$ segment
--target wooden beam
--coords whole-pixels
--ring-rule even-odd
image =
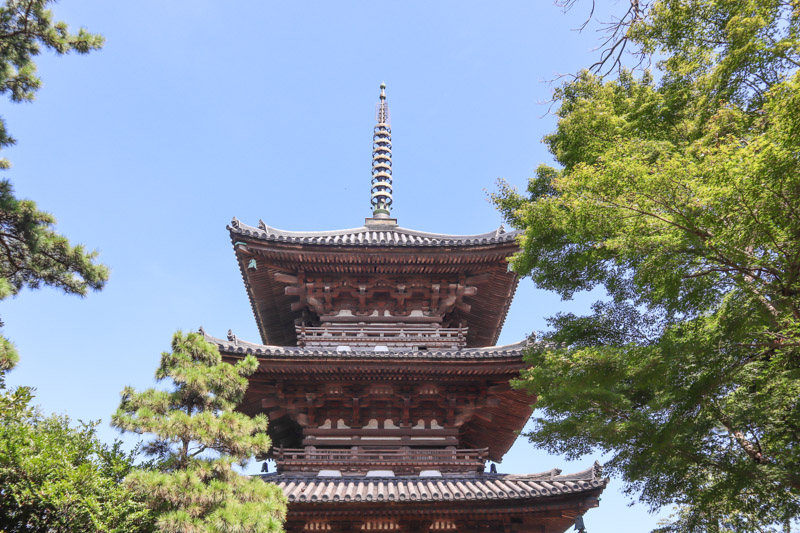
[[[458,436],[458,430],[452,429],[413,429],[409,428],[389,429],[329,429],[307,428],[302,431],[305,436],[316,436],[320,437],[329,436],[348,436],[352,435],[361,436],[390,436],[439,437]]]
[[[278,399],[274,398],[262,398],[261,401],[261,407],[267,409],[280,406],[281,404]]]
[[[280,272],[276,272],[274,275],[275,280],[281,282],[281,283],[294,284],[298,283],[298,277],[294,275]]]
[[[302,442],[304,446],[377,446],[381,447],[408,446],[433,447],[454,446],[459,446],[459,439],[456,437],[443,437],[440,439],[424,439],[420,438],[412,440],[410,437],[402,437],[395,439],[370,439],[366,440],[356,436],[349,439],[341,438],[309,437],[304,438]]]

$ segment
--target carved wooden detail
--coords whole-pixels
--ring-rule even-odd
[[[354,360],[269,362],[262,359],[262,366],[253,377],[240,409],[249,414],[266,413],[270,420],[268,432],[276,448],[302,448],[312,446],[316,448],[384,447],[488,449],[488,458],[498,461],[516,438],[514,430],[522,426],[530,415],[533,397],[507,387],[508,380],[518,374],[523,361],[414,363],[373,361],[368,364]],[[338,469],[334,460],[329,468]]]
[[[274,276],[276,281],[287,285],[284,290],[285,294],[297,298],[291,305],[291,310],[296,311],[307,307],[317,315],[322,322],[346,322],[355,320],[375,322],[396,322],[400,319],[405,319],[409,322],[433,322],[442,324],[446,315],[456,309],[468,314],[472,306],[464,301],[464,297],[476,296],[478,288],[469,283],[482,280],[482,276],[469,278],[464,275],[432,279],[427,276],[410,276],[394,277],[353,275],[347,276],[326,276],[307,274],[303,271],[294,273],[275,272]]]
[[[295,345],[297,341],[295,326],[303,325],[315,327],[328,323],[371,323],[403,322],[407,325],[437,324],[441,327],[469,327],[466,344],[471,347],[492,345],[496,341],[518,280],[516,274],[508,270],[508,257],[518,249],[514,240],[472,248],[366,249],[338,247],[319,247],[312,244],[294,244],[278,241],[263,242],[256,238],[238,236],[235,248],[264,344]],[[257,268],[249,268],[254,260]]]

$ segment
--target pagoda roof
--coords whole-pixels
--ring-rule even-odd
[[[330,349],[274,346],[253,343],[241,340],[235,337],[231,340],[226,340],[211,336],[202,331],[206,340],[217,346],[222,353],[233,355],[253,355],[259,357],[287,359],[329,359],[346,360],[350,359],[365,360],[472,360],[521,358],[524,350],[529,344],[527,340],[507,345],[478,348],[465,348],[458,350],[427,350],[423,351],[395,350],[382,351],[371,349],[334,350]]]
[[[328,504],[332,503],[385,502],[409,503],[416,502],[483,500],[527,500],[569,495],[573,496],[594,492],[602,492],[609,480],[600,476],[599,463],[583,471],[563,476],[559,469],[528,475],[504,474],[460,474],[425,477],[419,476],[378,477],[364,476],[325,477],[306,475],[269,474],[261,476],[264,480],[277,484],[283,491],[290,503]]]
[[[263,343],[279,345],[297,345],[295,326],[304,313],[303,303],[309,301],[307,291],[323,290],[316,286],[325,278],[354,286],[370,279],[377,284],[387,280],[412,286],[429,283],[428,292],[439,282],[446,291],[450,284],[463,283],[462,292],[469,286],[468,292],[438,317],[456,325],[464,323],[468,330],[466,336],[467,346],[487,346],[496,343],[520,278],[508,268],[508,258],[518,250],[516,231],[507,232],[501,227],[491,232],[475,235],[450,235],[430,233],[402,228],[390,221],[367,222],[362,227],[335,231],[295,232],[274,229],[260,222],[259,227],[252,227],[233,219],[228,230]],[[308,289],[308,279],[316,280],[317,284]],[[331,312],[339,312],[334,298]],[[301,271],[305,281],[298,281]]]
[[[465,235],[438,234],[403,228],[394,224],[367,224],[356,228],[327,231],[312,231],[304,232],[283,230],[271,227],[260,221],[258,227],[249,226],[234,218],[228,228],[232,235],[240,235],[261,240],[301,244],[310,244],[328,246],[363,246],[367,247],[396,246],[410,247],[463,246],[479,246],[514,242],[520,231],[507,232],[502,225],[495,230],[483,234]]]
[[[231,361],[252,355],[259,359],[259,368],[250,378],[250,384],[240,407],[247,414],[254,415],[265,411],[262,399],[274,396],[277,381],[299,383],[315,387],[324,387],[328,383],[387,383],[416,384],[433,382],[450,383],[472,382],[485,384],[496,403],[475,405],[474,415],[460,427],[461,446],[468,448],[488,448],[490,460],[499,461],[512,445],[531,414],[535,397],[524,391],[512,389],[508,380],[519,376],[519,371],[527,366],[523,357],[528,342],[484,348],[464,348],[460,350],[440,351],[431,350],[394,352],[390,351],[356,350],[341,351],[313,348],[267,346],[246,342],[232,336],[232,340],[224,340],[206,335],[206,340],[216,345],[226,360]],[[276,446],[296,447],[300,445],[299,427],[287,412],[279,415],[270,414],[270,434]]]

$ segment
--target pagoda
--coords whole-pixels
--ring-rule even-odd
[[[218,346],[225,360],[233,362],[251,353],[260,360],[239,410],[252,415],[266,413],[277,471],[262,477],[281,486],[289,501],[286,531],[509,532],[561,532],[581,522],[584,511],[596,506],[606,483],[596,467],[566,476],[556,469],[536,474],[498,474],[486,461],[500,462],[529,418],[535,398],[508,385],[522,370],[524,343],[495,346],[519,279],[507,260],[518,248],[516,233],[499,229],[480,235],[441,235],[402,228],[391,215],[392,195],[391,131],[385,88],[382,83],[374,132],[371,197],[372,215],[361,227],[337,231],[297,232],[278,230],[260,222],[256,228],[234,219],[228,229],[263,344],[244,342],[229,332],[226,339],[205,337]]]

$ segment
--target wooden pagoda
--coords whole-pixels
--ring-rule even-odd
[[[485,234],[463,236],[426,233],[399,227],[390,214],[392,200],[391,137],[385,92],[382,84],[373,144],[372,215],[361,228],[313,233],[280,231],[262,223],[253,228],[234,219],[228,230],[264,344],[245,343],[229,332],[227,340],[207,336],[230,362],[253,353],[260,361],[240,409],[248,414],[267,413],[277,472],[263,477],[281,486],[290,501],[286,531],[393,531],[404,532],[459,531],[564,532],[589,508],[595,507],[606,482],[595,468],[567,476],[555,470],[527,476],[485,472],[486,461],[501,461],[532,412],[533,397],[508,386],[523,366],[523,344],[495,346],[518,281],[506,259],[517,250],[516,234],[499,229]]]

